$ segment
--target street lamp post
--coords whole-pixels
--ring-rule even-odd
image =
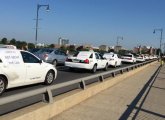
[[[162,37],[163,29],[161,28],[159,29],[154,29],[153,33],[157,32],[155,31],[160,31],[161,32],[160,37],[160,48],[159,53],[159,57],[161,60],[161,49],[162,41]]]
[[[117,47],[119,44],[119,39],[123,40],[123,37],[119,36],[117,38]]]
[[[121,36],[117,36],[117,46],[116,44],[117,52],[118,52],[119,40],[119,39],[123,40],[123,37]]]
[[[37,4],[37,10],[36,23],[36,28],[35,41],[35,48],[37,46],[38,32],[38,23],[39,17],[38,19],[39,15],[39,9],[42,7],[46,7],[46,11],[47,11],[51,10],[49,9],[49,5],[41,5]]]
[[[163,44],[164,46],[163,48],[164,50],[163,54],[165,55],[165,43]]]

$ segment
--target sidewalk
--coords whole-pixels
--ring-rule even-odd
[[[115,120],[122,119],[120,120],[127,119],[136,119],[141,120],[145,119],[150,120],[165,119],[165,91],[164,93],[165,87],[165,66],[162,67],[158,75],[155,80],[151,79],[153,75],[157,69],[159,65],[160,64],[154,64],[145,69],[129,78],[110,88],[102,92],[72,108],[58,115],[51,119],[52,120]]]

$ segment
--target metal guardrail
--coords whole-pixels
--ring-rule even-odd
[[[151,60],[149,61],[145,61],[147,62],[140,63],[125,67],[110,71],[108,71],[101,73],[93,75],[90,76],[77,79],[67,82],[62,83],[55,85],[50,86],[46,86],[42,88],[39,88],[37,89],[24,92],[9,96],[1,98],[0,99],[0,105],[2,105],[17,101],[25,98],[31,97],[36,95],[43,94],[43,102],[52,103],[53,101],[53,97],[52,92],[53,90],[69,86],[75,84],[79,84],[80,87],[83,91],[86,87],[86,86],[85,82],[91,80],[89,79],[98,78],[98,81],[103,82],[104,80],[104,75],[106,75],[111,74],[113,78],[117,72],[121,72],[119,73],[123,74],[125,69],[125,71],[133,70],[133,69],[144,65],[152,62],[156,60]]]

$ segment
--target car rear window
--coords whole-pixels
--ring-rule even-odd
[[[132,57],[132,55],[124,55],[124,57]]]
[[[114,54],[104,54],[103,57],[107,58],[111,58],[114,57]]]
[[[36,53],[46,53],[44,52],[49,53],[50,53],[54,50],[48,49],[41,49]]]
[[[76,52],[73,56],[73,57],[77,57],[77,56],[79,53],[80,52]]]
[[[89,58],[91,54],[90,52],[79,52],[79,55],[78,53],[77,57],[82,58]]]
[[[93,54],[91,54],[89,58],[93,58]]]

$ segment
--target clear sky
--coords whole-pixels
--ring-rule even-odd
[[[132,48],[138,45],[145,45],[150,46],[159,47],[160,41],[160,31],[156,31],[156,34],[153,34],[153,30],[157,28],[163,28],[164,30],[163,37],[165,36],[165,0],[0,0],[0,40],[4,37],[8,39],[14,38],[17,40],[35,43],[35,23],[37,4],[42,4],[40,5],[49,4],[51,11],[46,12],[44,7],[39,8],[39,18],[42,18],[39,22],[38,39],[38,43],[46,43],[48,44],[57,43],[59,37],[66,38],[70,40],[70,44],[91,44],[97,46],[104,44],[111,46],[116,45],[117,36],[123,36],[123,40],[119,39],[119,44],[127,48]],[[165,42],[164,38],[163,43]]]

